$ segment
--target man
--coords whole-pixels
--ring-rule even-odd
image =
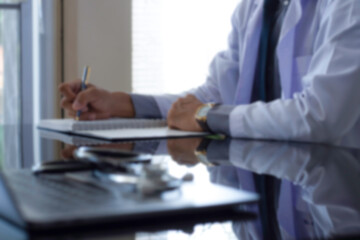
[[[229,49],[218,54],[211,63],[209,77],[204,85],[181,95],[144,96],[119,92],[111,93],[92,86],[87,90],[79,93],[80,81],[60,85],[60,90],[63,95],[62,105],[73,117],[76,110],[83,110],[82,119],[102,119],[112,117],[130,117],[167,118],[170,127],[184,130],[199,131],[209,130],[218,133],[224,133],[233,137],[322,142],[346,145],[360,145],[360,107],[357,106],[360,100],[360,0],[242,0],[232,16],[232,31],[229,37]],[[208,105],[204,103],[216,103],[217,105]]]

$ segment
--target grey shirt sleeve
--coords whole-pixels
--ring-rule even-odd
[[[154,97],[149,95],[134,94],[130,94],[135,110],[135,117],[138,118],[162,118],[160,110],[156,102]]]
[[[215,133],[221,133],[230,136],[230,120],[229,118],[231,113],[235,107],[236,106],[224,105],[218,105],[214,107],[208,112],[207,119],[207,123],[209,128]]]
[[[230,135],[229,118],[230,114],[235,107],[230,105],[217,105],[208,112],[207,119],[207,123],[212,132],[217,133],[221,133],[226,135]],[[135,118],[162,118],[160,110],[156,102],[154,97],[150,95],[130,94],[135,110]]]

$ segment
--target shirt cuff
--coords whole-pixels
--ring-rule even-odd
[[[162,116],[159,108],[153,96],[136,94],[130,94],[134,106],[135,112],[135,117],[138,118],[162,118]]]
[[[236,106],[224,105],[218,105],[214,107],[208,112],[207,119],[207,123],[212,132],[217,133],[221,133],[226,135],[230,135],[230,114]]]

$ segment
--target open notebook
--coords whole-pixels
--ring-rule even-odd
[[[174,130],[167,127],[166,120],[160,119],[123,119],[119,118],[117,119],[89,121],[76,121],[72,119],[49,119],[41,120],[38,126],[41,129],[70,133],[82,136],[92,137],[109,140],[123,140],[140,139],[163,138],[198,136],[208,135],[208,133],[192,132]]]

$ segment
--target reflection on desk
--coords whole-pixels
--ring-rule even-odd
[[[212,168],[198,160],[193,152],[199,147],[201,140],[189,139],[173,139],[165,141],[148,143],[136,142],[132,145],[132,150],[164,155],[170,154],[174,161],[170,164],[174,172],[185,168],[197,178],[197,173],[202,174],[206,171],[212,182],[232,187],[257,192],[261,195],[263,200],[258,205],[248,206],[243,206],[243,209],[256,212],[259,217],[255,220],[245,222],[233,220],[231,224],[233,235],[224,233],[221,226],[228,230],[229,223],[218,224],[212,232],[223,232],[222,237],[226,236],[230,239],[269,239],[273,238],[282,239],[308,239],[353,237],[360,236],[360,205],[358,198],[360,191],[358,184],[360,176],[360,151],[356,150],[319,145],[277,142],[250,141],[231,139],[227,139],[223,141],[213,140],[206,140],[206,157],[208,162],[212,163]],[[170,239],[187,236],[192,239],[205,239],[195,229],[205,229],[208,225],[200,224],[184,233],[175,226],[169,227],[167,231],[155,232],[144,229],[137,229],[130,235],[132,239],[155,238],[160,236],[164,239]],[[110,236],[125,236],[119,232]],[[216,222],[217,220],[212,219],[208,222]]]
[[[262,233],[273,233],[277,239],[287,239],[291,238],[302,239],[306,238],[314,239],[348,235],[360,235],[360,203],[357,198],[360,194],[360,188],[358,184],[360,180],[360,152],[356,150],[343,149],[317,145],[275,142],[265,142],[234,140],[227,140],[226,144],[213,142],[208,146],[208,160],[221,165],[210,169],[212,181],[236,188],[263,193],[256,185],[256,179],[260,176],[269,176],[279,181],[277,192],[275,207],[262,202],[253,209],[246,209],[257,211],[261,217],[256,221],[243,224],[234,224],[234,230],[240,239],[265,239],[271,237]],[[220,151],[228,155],[228,162],[222,158],[212,157],[211,152],[218,156]],[[266,218],[266,214],[271,213],[271,207],[275,208],[274,216]],[[275,227],[271,220],[277,222],[277,229],[268,230]],[[262,198],[268,200],[267,196],[262,193]],[[267,177],[268,181],[273,179]]]

